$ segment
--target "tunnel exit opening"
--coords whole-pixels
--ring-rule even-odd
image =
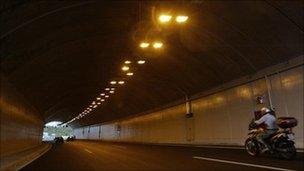
[[[62,122],[58,121],[54,121],[46,123],[44,128],[43,133],[42,141],[52,141],[56,138],[54,137],[63,137],[63,139],[66,139],[73,134],[73,130],[70,126],[64,125],[62,125]]]

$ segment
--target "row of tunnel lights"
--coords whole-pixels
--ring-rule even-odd
[[[111,87],[106,87],[102,93],[93,101],[92,102],[85,110],[69,121],[65,124],[68,124],[85,116],[92,112],[92,111],[104,102],[110,97],[110,94],[114,94],[116,88],[114,87],[113,86],[126,84],[125,83],[125,81],[121,80],[111,80],[110,83]],[[143,48],[143,49],[147,48],[151,46],[155,49],[159,49],[163,47],[163,43],[158,41],[152,42],[153,43],[147,42],[146,41],[140,43],[139,47]],[[132,62],[128,60],[124,61],[124,64],[121,69],[128,76],[132,76],[135,74],[134,73],[130,71],[130,65]],[[163,24],[170,23],[172,18],[174,18],[170,15],[161,15],[158,17],[158,21]],[[175,16],[175,21],[180,24],[185,22],[188,20],[188,16]],[[146,60],[139,60],[136,62],[140,65],[145,64]]]
[[[169,15],[162,14],[164,15],[160,15],[158,18],[159,22],[164,24],[167,23],[171,22],[171,18],[172,20],[173,16]],[[183,15],[179,15],[175,17],[175,21],[180,24],[184,23],[188,20],[188,16]]]
[[[121,80],[112,80],[109,82],[110,86],[105,88],[102,92],[102,93],[97,96],[95,100],[93,100],[91,104],[84,110],[75,117],[66,123],[67,124],[68,124],[85,116],[89,114],[95,109],[103,103],[109,98],[111,94],[114,94],[118,84],[118,86],[120,86],[125,84],[125,81]],[[127,76],[132,76],[135,74],[129,70],[131,70],[130,64],[133,63],[129,60],[125,60],[127,61],[124,61],[124,65],[121,68],[121,69],[125,74]],[[144,60],[139,60],[138,59],[137,64],[142,65],[146,63],[146,61]]]
[[[156,41],[152,43],[150,43],[146,41],[139,43],[139,47],[144,49],[149,47],[151,46],[155,49],[159,49],[163,47],[163,43],[158,41]],[[163,24],[167,24],[170,23],[173,17],[174,16],[168,15],[162,14],[164,15],[160,15],[158,18],[159,23]],[[184,23],[188,20],[188,16],[182,15],[180,15],[175,17],[175,21],[180,24]]]

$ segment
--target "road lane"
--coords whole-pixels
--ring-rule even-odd
[[[226,160],[257,165],[267,166],[293,170],[303,170],[303,154],[301,154],[294,160],[288,161],[267,156],[261,156],[256,158],[248,156],[243,150],[235,149],[215,149],[209,148],[187,147],[160,146],[152,145],[139,145],[123,143],[114,143],[95,141],[74,141],[61,144],[57,144],[48,152],[40,158],[24,168],[23,170],[247,170],[268,170],[266,169],[247,166],[207,160],[199,160],[193,157],[211,158],[219,161]]]

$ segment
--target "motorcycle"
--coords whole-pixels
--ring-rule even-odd
[[[266,148],[264,144],[258,141],[258,136],[263,130],[264,129],[260,128],[253,122],[249,125],[249,130],[248,137],[245,142],[245,148],[248,154],[252,156],[257,156],[261,153],[267,152],[275,156],[287,159],[291,159],[295,157],[296,153],[294,133],[292,132],[292,128],[296,126],[297,125],[297,121],[295,118],[291,117],[281,117],[277,119],[277,125],[278,125],[280,129],[265,140],[264,140],[268,145],[268,150],[263,150]]]

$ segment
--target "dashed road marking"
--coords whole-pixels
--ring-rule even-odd
[[[127,147],[119,145],[110,145],[113,147],[121,149],[127,149]]]
[[[294,170],[288,169],[275,167],[269,166],[260,165],[247,163],[239,162],[232,161],[226,160],[216,159],[212,158],[208,158],[204,157],[195,156],[192,158],[203,160],[212,161],[226,163],[240,165],[254,167],[268,169],[274,170],[285,171],[296,171]]]
[[[194,147],[204,148],[208,148],[223,149],[240,149],[241,150],[246,148],[242,147],[237,147],[223,146],[214,146],[202,145],[198,145]]]
[[[93,152],[87,149],[84,149],[85,151],[92,154]]]

